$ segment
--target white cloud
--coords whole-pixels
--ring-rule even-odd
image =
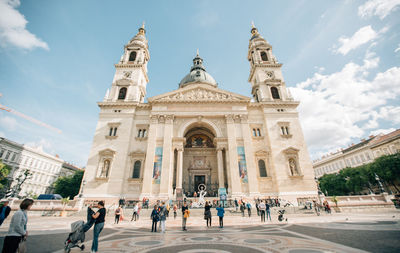
[[[33,34],[26,29],[26,26],[28,22],[22,14],[16,9],[20,4],[20,0],[0,0],[0,46],[4,47],[8,45],[11,45],[25,49],[33,49],[37,47],[42,48],[48,50],[49,48],[46,42],[42,41]]]
[[[26,146],[28,146],[37,150],[41,152],[50,153],[54,153],[54,151],[52,147],[52,144],[47,140],[43,138],[42,138],[37,142],[30,142],[26,143]]]
[[[389,106],[388,102],[399,100],[400,94],[400,67],[393,67],[383,72],[377,73],[374,78],[368,80],[368,76],[372,70],[378,66],[379,60],[373,53],[367,52],[363,64],[358,64],[351,62],[347,64],[338,72],[324,75],[320,73],[316,73],[310,78],[303,82],[297,84],[295,88],[291,88],[292,94],[297,100],[301,101],[299,108],[300,116],[307,143],[312,154],[316,154],[328,151],[333,151],[350,143],[355,138],[362,138],[367,133],[372,130],[379,127],[379,120],[387,120],[393,123],[400,122],[400,107],[393,106]]]
[[[333,52],[340,53],[345,56],[348,53],[352,50],[357,48],[362,45],[367,43],[377,38],[380,35],[369,25],[361,28],[350,37],[345,37],[343,36],[338,39],[340,46]],[[381,30],[381,34],[388,30],[385,28]]]
[[[394,53],[395,51],[395,53],[400,52],[400,44],[397,45],[399,46],[395,49]]]
[[[390,128],[388,129],[379,129],[372,131],[371,131],[369,135],[373,135],[375,136],[381,134],[387,134],[396,130],[395,128]]]
[[[2,128],[13,131],[14,130],[15,130],[18,124],[15,118],[8,116],[0,115],[0,124],[2,127]]]
[[[383,19],[393,11],[395,11],[400,4],[400,0],[370,0],[358,7],[358,15],[362,17],[380,16],[378,18]]]

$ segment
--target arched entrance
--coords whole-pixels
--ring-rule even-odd
[[[205,125],[196,124],[189,127],[184,136],[186,143],[184,147],[183,156],[182,186],[184,194],[188,197],[192,197],[194,193],[199,191],[198,189],[199,185],[204,184],[207,189],[207,197],[217,196],[218,192],[218,169],[216,148],[214,142],[215,134]]]

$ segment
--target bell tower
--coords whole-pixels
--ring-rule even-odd
[[[259,33],[256,27],[252,23],[251,36],[249,42],[248,55],[248,59],[250,63],[250,75],[248,80],[252,86],[252,92],[253,97],[256,102],[281,101],[293,100],[291,96],[286,89],[281,70],[282,64],[278,62],[272,52],[272,47]]]
[[[124,53],[121,57],[119,63],[114,65],[116,69],[111,88],[107,92],[104,98],[103,102],[132,102],[143,103],[146,95],[146,87],[148,82],[147,69],[147,64],[150,58],[148,47],[148,42],[145,36],[146,32],[144,25],[138,29],[138,33],[124,46]]]

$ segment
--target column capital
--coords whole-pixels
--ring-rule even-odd
[[[241,124],[242,123],[248,123],[248,115],[246,114],[242,114],[240,115],[239,116]]]
[[[174,119],[174,115],[164,115],[166,125],[167,124],[172,124]]]
[[[151,115],[150,118],[151,123],[156,124],[158,123],[159,115]]]
[[[225,115],[226,123],[230,124],[234,123],[234,116],[236,115],[232,114],[227,114]]]
[[[176,147],[176,150],[179,152],[183,152],[184,148],[183,150],[183,147],[179,146],[180,147]]]

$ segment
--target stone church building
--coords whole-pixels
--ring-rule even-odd
[[[249,82],[251,87],[252,98],[220,89],[212,76],[207,72],[198,53],[189,72],[181,81],[177,90],[145,99],[148,80],[147,71],[147,64],[150,58],[145,30],[142,26],[136,36],[124,47],[124,53],[116,67],[114,79],[102,102],[98,103],[100,113],[85,173],[81,191],[84,199],[104,199],[115,203],[121,196],[129,200],[137,200],[147,197],[151,199],[173,199],[192,196],[200,187],[205,187],[207,192],[206,198],[218,196],[218,190],[224,187],[229,198],[278,197],[289,201],[296,205],[300,199],[318,196],[313,170],[296,109],[299,103],[293,99],[286,87],[281,71],[282,64],[278,63],[272,52],[272,47],[258,32],[257,28],[252,27],[247,56],[250,66]]]

